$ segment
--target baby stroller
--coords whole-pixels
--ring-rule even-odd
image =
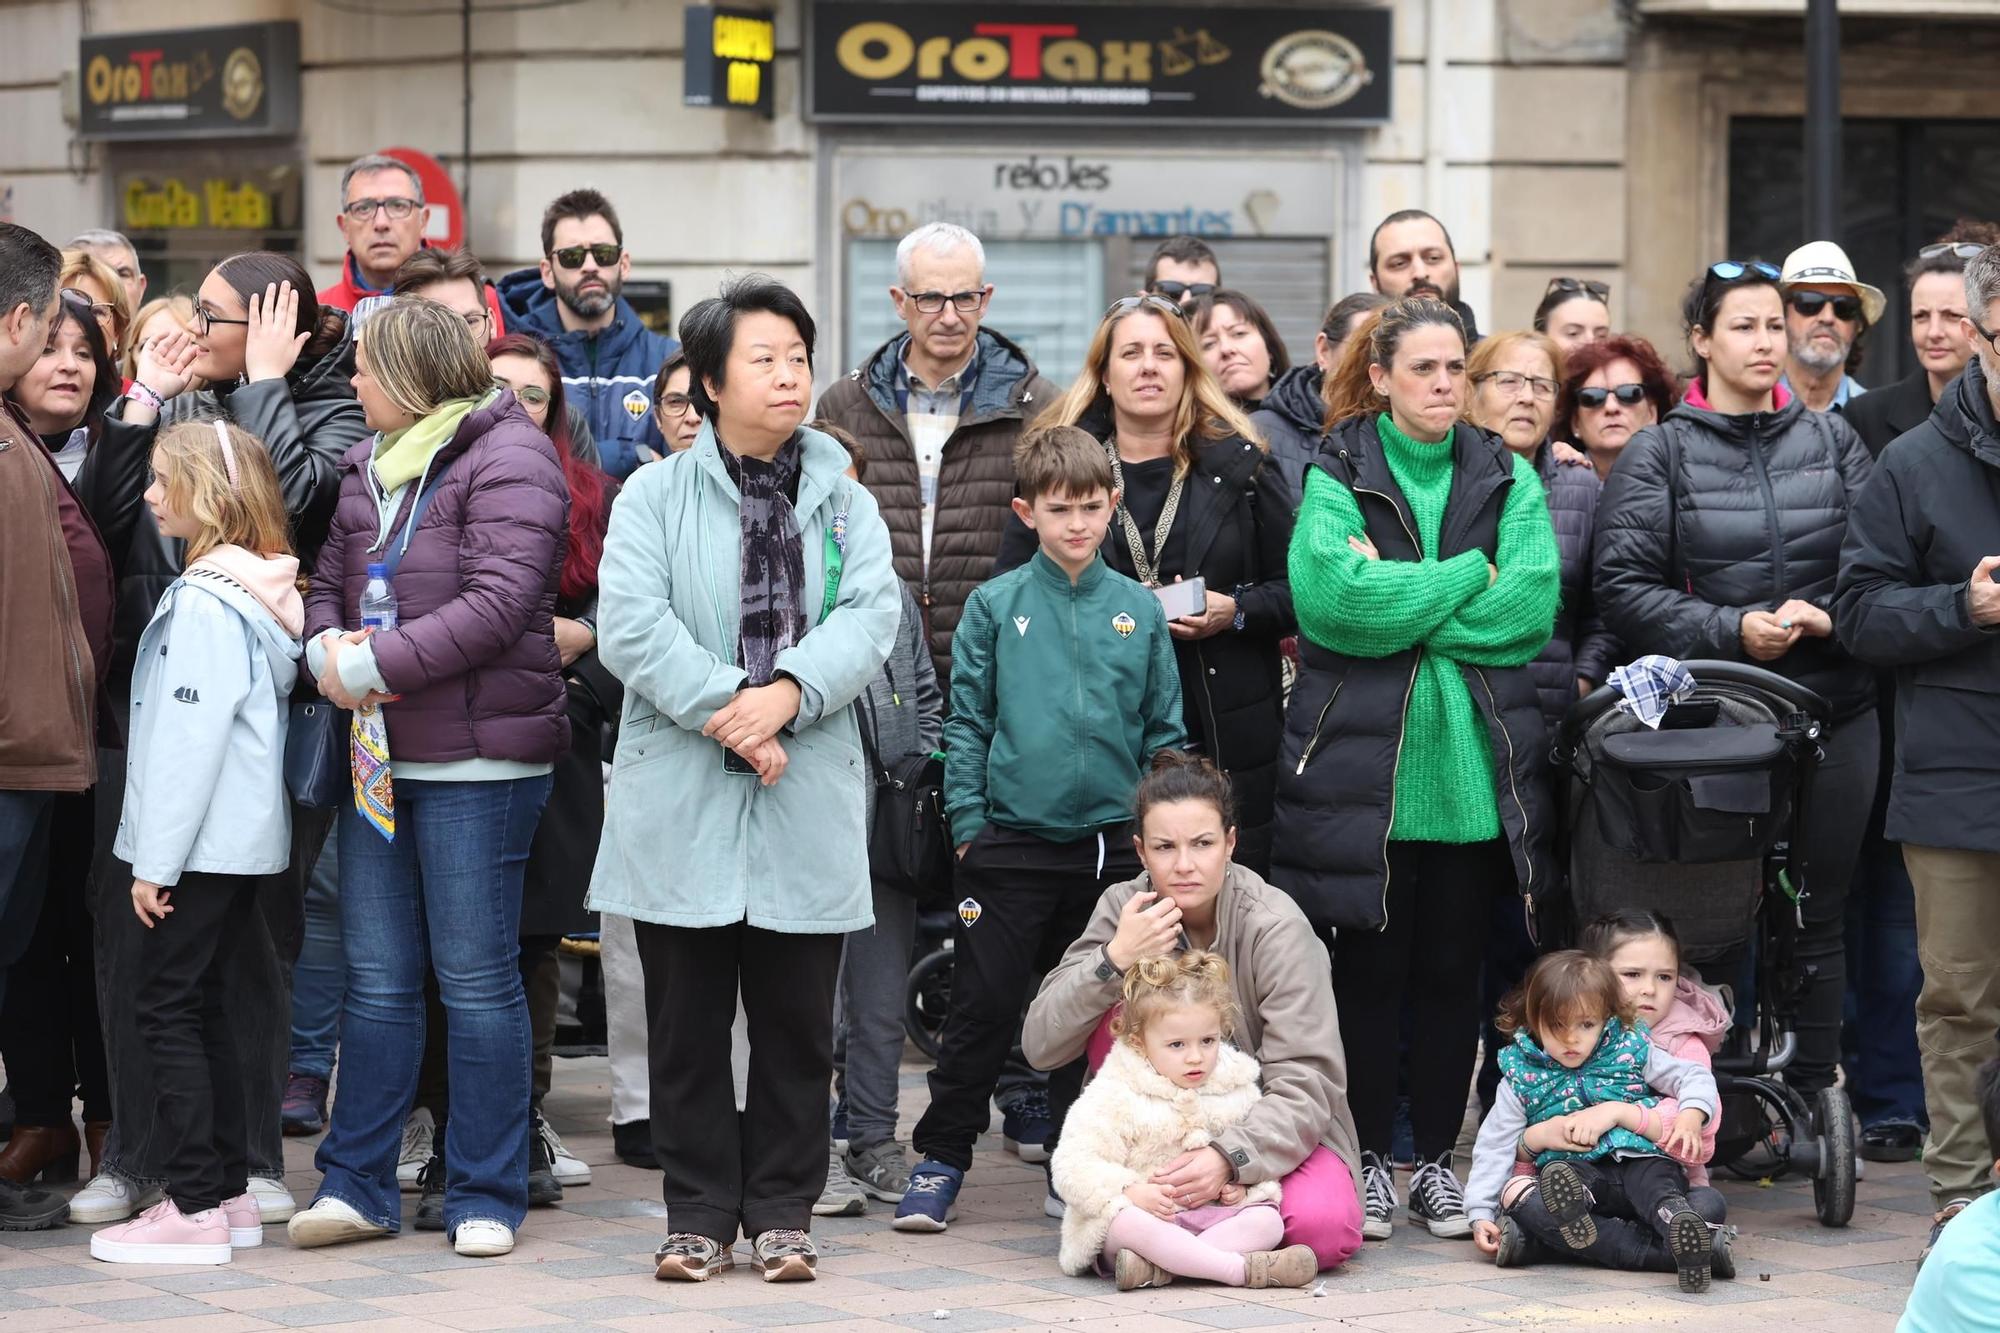
[[[1552,748],[1560,816],[1558,863],[1567,876],[1566,900],[1534,904],[1541,946],[1562,947],[1580,924],[1624,908],[1657,910],[1674,920],[1686,965],[1732,990],[1754,960],[1755,1019],[1736,1029],[1713,1061],[1723,1104],[1714,1163],[1748,1179],[1808,1173],[1819,1220],[1829,1228],[1847,1225],[1855,1204],[1855,1125],[1845,1090],[1830,1086],[1810,1103],[1781,1076],[1797,1050],[1794,1023],[1802,995],[1817,979],[1794,961],[1806,885],[1798,847],[1829,707],[1816,693],[1772,672],[1736,662],[1683,662],[1696,683],[1692,695],[1670,705],[1657,731],[1616,707],[1621,693],[1604,686],[1571,707]]]

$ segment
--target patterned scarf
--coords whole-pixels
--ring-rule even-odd
[[[775,657],[801,640],[805,632],[803,535],[794,506],[803,462],[803,439],[796,434],[768,461],[740,456],[723,447],[720,451],[724,466],[741,493],[741,611],[737,660],[754,687],[769,684],[775,675]]]
[[[1513,1044],[1498,1052],[1500,1067],[1509,1084],[1521,1100],[1531,1126],[1608,1101],[1651,1107],[1659,1100],[1646,1083],[1645,1068],[1652,1047],[1643,1027],[1628,1028],[1615,1016],[1608,1021],[1595,1050],[1580,1068],[1571,1071],[1542,1049],[1527,1031],[1516,1032]],[[1587,1152],[1545,1151],[1536,1156],[1537,1166],[1559,1159],[1599,1160],[1615,1153],[1657,1155],[1660,1150],[1651,1140],[1622,1128],[1615,1128]]]
[[[353,711],[350,732],[350,757],[355,809],[362,819],[387,840],[393,842],[395,834],[394,802],[390,759],[386,731],[386,718],[379,706]]]

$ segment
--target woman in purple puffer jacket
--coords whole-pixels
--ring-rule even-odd
[[[568,730],[564,685],[551,623],[566,542],[568,490],[554,447],[508,390],[495,387],[487,358],[456,313],[429,300],[401,298],[372,316],[358,339],[354,387],[375,434],[346,454],[339,500],[307,603],[308,665],[333,703],[357,710],[353,747],[358,801],[340,812],[340,914],[347,955],[341,1092],[315,1163],[325,1175],[314,1203],[289,1223],[292,1241],[306,1247],[393,1233],[401,1225],[396,1159],[423,1047],[423,978],[428,953],[449,1021],[449,1093],[445,1227],[460,1255],[506,1254],[527,1207],[530,1031],[516,960],[524,865]],[[397,624],[363,631],[360,603],[372,566],[384,566],[397,603]]]

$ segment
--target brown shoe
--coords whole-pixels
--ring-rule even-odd
[[[95,1179],[101,1172],[105,1142],[111,1121],[86,1121],[84,1128],[84,1141],[89,1157],[91,1178]]]
[[[1252,1288],[1299,1288],[1309,1284],[1320,1270],[1317,1255],[1309,1245],[1294,1245],[1281,1250],[1246,1253],[1246,1286]]]
[[[1114,1271],[1116,1289],[1120,1291],[1162,1287],[1172,1284],[1175,1275],[1131,1250],[1119,1250],[1115,1258]]]
[[[0,1154],[0,1177],[25,1186],[38,1178],[45,1182],[72,1182],[77,1180],[82,1144],[74,1124],[67,1124],[57,1127],[17,1125],[13,1134]]]

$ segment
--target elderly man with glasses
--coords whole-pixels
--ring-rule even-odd
[[[1867,390],[1846,371],[1866,330],[1882,318],[1887,301],[1881,289],[1860,281],[1844,249],[1830,241],[1812,241],[1796,249],[1786,259],[1780,277],[1780,291],[1785,304],[1788,350],[1783,384],[1813,411],[1841,410]]]

